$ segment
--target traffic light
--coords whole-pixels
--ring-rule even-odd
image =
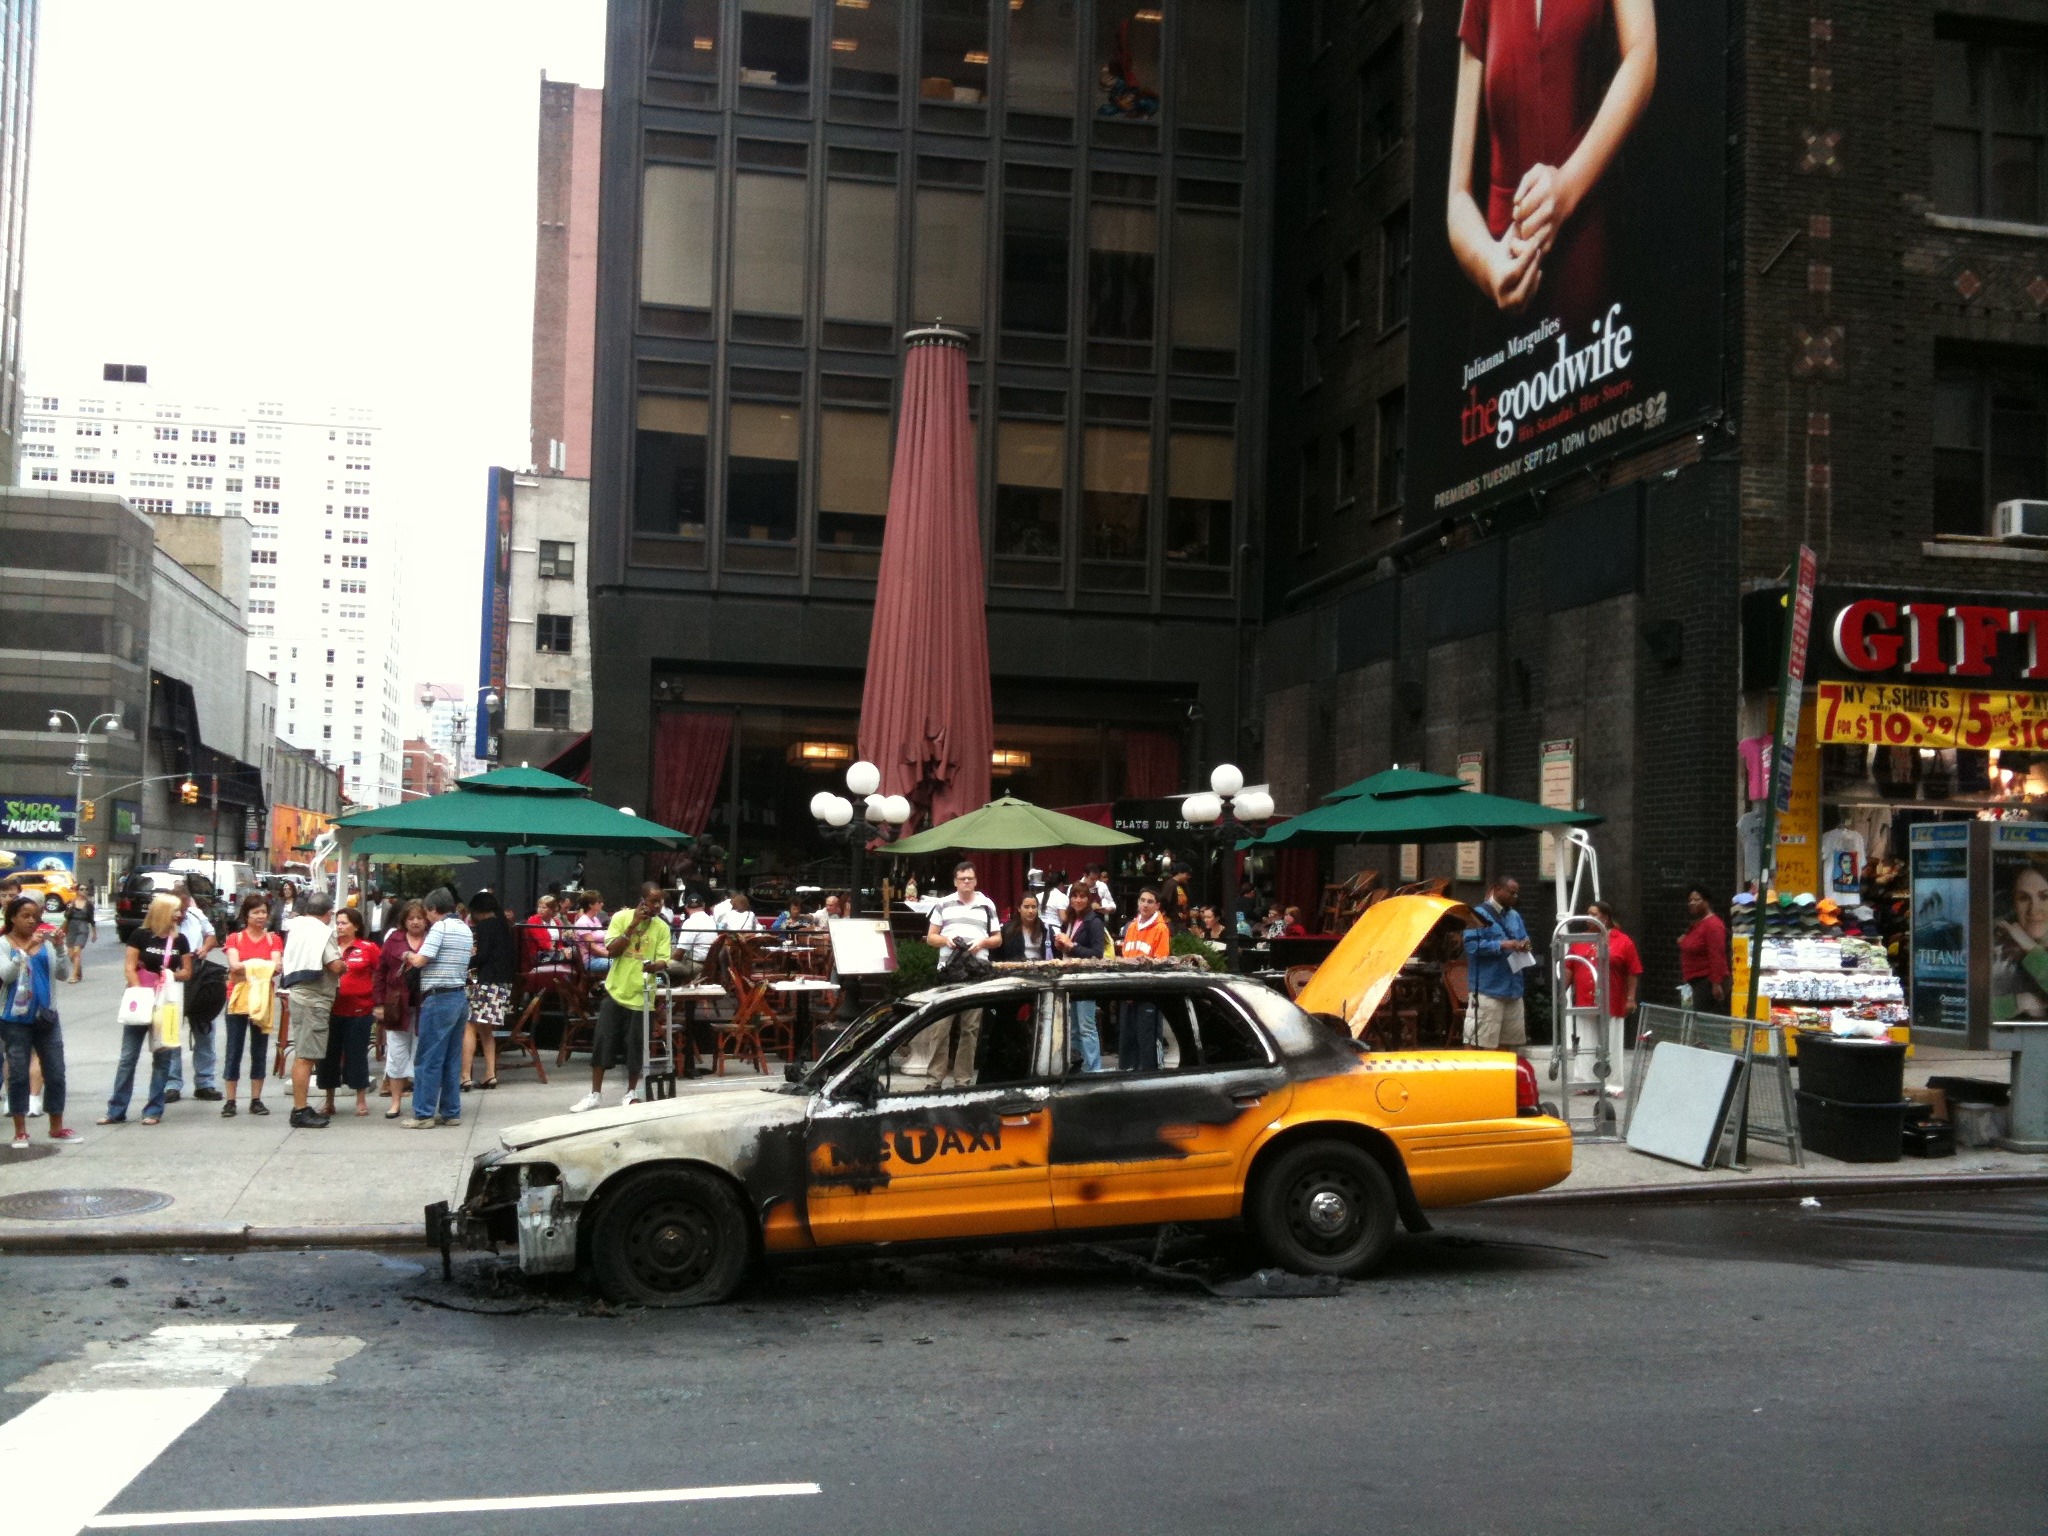
[[[187,806],[194,806],[198,804],[200,799],[200,788],[194,780],[188,778],[179,785],[179,792],[181,803]]]
[[[84,859],[89,860],[97,858],[98,852],[96,845],[86,844],[81,848],[81,854]]]
[[[89,798],[81,802],[79,809],[79,819],[84,822],[93,822],[96,818],[96,803]]]

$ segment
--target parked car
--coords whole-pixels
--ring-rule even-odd
[[[167,867],[180,875],[202,874],[213,883],[223,904],[233,907],[259,887],[259,877],[249,863],[222,859],[178,858],[170,861]]]
[[[1357,1277],[1380,1263],[1400,1223],[1427,1231],[1426,1209],[1541,1189],[1566,1178],[1573,1162],[1569,1128],[1537,1111],[1535,1074],[1512,1053],[1462,1050],[1373,1053],[1254,980],[1182,970],[1171,964],[1015,967],[986,982],[936,988],[876,1006],[849,1027],[808,1072],[787,1082],[717,1079],[641,1105],[553,1117],[510,1128],[475,1163],[461,1206],[429,1208],[428,1237],[444,1247],[516,1245],[525,1272],[585,1270],[610,1300],[672,1307],[731,1297],[758,1260],[923,1244],[1123,1236],[1177,1224],[1242,1224],[1276,1263],[1298,1272]],[[1080,1072],[1069,1052],[1091,1010],[1107,1050],[1156,1018],[1161,1061],[1153,1070]]]
[[[222,901],[212,881],[202,874],[163,867],[142,867],[128,871],[116,886],[114,900],[114,919],[118,938],[124,945],[142,921],[155,894],[169,892],[179,881],[185,883],[194,900],[218,930],[232,921],[232,908]]]

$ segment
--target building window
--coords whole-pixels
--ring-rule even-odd
[[[1321,217],[1328,209],[1331,176],[1330,129],[1328,114],[1321,111],[1311,114],[1308,125],[1307,170],[1310,216]]]
[[[643,183],[640,294],[642,304],[709,310],[712,305],[713,273],[713,239],[716,226],[716,197],[713,171],[669,164],[649,164],[644,170]]]
[[[567,730],[571,728],[570,690],[537,688],[533,692],[533,728],[537,730]]]
[[[252,502],[253,513],[256,515],[273,516],[279,515],[280,503],[274,500],[258,499]]]
[[[1235,469],[1234,439],[1221,434],[1172,433],[1168,449],[1168,491],[1165,556],[1169,591],[1176,585],[1177,567],[1227,568],[1231,564]]]
[[[269,549],[251,549],[250,554],[251,564],[267,564],[274,565],[278,563],[278,551]]]
[[[1009,7],[1006,72],[1006,101],[1010,131],[1014,134],[1021,127],[1033,137],[1069,138],[1071,134],[1070,120],[1075,116],[1074,47],[1075,7],[1071,4],[1043,3]],[[1020,113],[1064,122],[1033,125],[1028,117],[1021,125],[1017,120]]]
[[[635,453],[635,503],[634,526],[636,533],[703,539],[707,517],[708,411],[705,400],[644,394],[639,397]]]
[[[1363,321],[1363,282],[1361,254],[1354,252],[1344,260],[1342,267],[1342,280],[1340,292],[1339,323],[1340,334],[1351,330]]]
[[[575,575],[575,543],[540,539],[538,546],[538,576],[542,579],[572,580]],[[344,534],[345,540],[365,538],[364,534]]]
[[[213,476],[187,476],[184,488],[188,490],[202,490],[209,491],[213,489]]]
[[[1304,552],[1314,549],[1320,513],[1321,465],[1320,444],[1312,439],[1302,445],[1299,455],[1299,479],[1297,509],[1297,550]]]
[[[257,474],[253,478],[253,490],[281,490],[281,476]],[[199,456],[194,455],[193,462],[199,462]]]
[[[1933,529],[1935,533],[1983,535],[1989,531],[1991,509],[2004,500],[2048,498],[2048,373],[2038,353],[2010,353],[1992,356],[1938,359],[1933,435],[1934,458]]]
[[[1164,8],[1155,0],[1098,0],[1096,7],[1096,97],[1095,114],[1098,120],[1154,121],[1161,113],[1163,80],[1160,65],[1161,36]]]
[[[87,469],[73,469],[68,472],[71,484],[101,485],[110,486],[115,483],[115,472],[107,470]]]
[[[978,108],[986,105],[988,88],[989,40],[987,0],[926,0],[922,7],[922,33],[920,41],[920,99]]]
[[[787,543],[795,540],[798,514],[799,412],[793,405],[735,402],[730,409],[727,463],[726,538],[756,542]]]
[[[1241,221],[1239,215],[1182,209],[1174,214],[1170,308],[1174,371],[1234,374],[1239,343],[1241,295]]]
[[[1358,170],[1362,175],[1400,145],[1404,135],[1402,109],[1402,34],[1398,31],[1377,50],[1359,73],[1359,94]]]
[[[1091,179],[1092,196],[1088,226],[1087,335],[1092,340],[1148,344],[1140,348],[1113,348],[1097,360],[1112,365],[1150,367],[1158,238],[1155,177],[1096,172]]]
[[[1382,512],[1400,507],[1405,495],[1405,396],[1402,390],[1396,389],[1380,399],[1377,414],[1377,506]]]
[[[153,430],[154,439],[158,441],[169,441],[174,442],[180,440],[180,428],[175,427],[155,426]]]
[[[830,72],[831,90],[892,99],[899,95],[899,0],[872,0],[864,6],[833,5]]]
[[[55,445],[43,443],[26,443],[21,446],[20,452],[22,457],[47,459],[56,457]],[[133,476],[131,478],[139,481],[143,477]]]
[[[1322,289],[1320,280],[1314,280],[1304,286],[1301,315],[1301,345],[1302,387],[1310,390],[1320,384],[1322,377],[1320,366]]]
[[[1083,589],[1103,591],[1144,590],[1148,553],[1152,439],[1149,426],[1089,425],[1084,431],[1080,578]],[[1149,412],[1149,402],[1115,397],[1119,415],[1134,414],[1136,408]],[[1101,414],[1091,399],[1090,416]]]
[[[30,477],[31,482],[59,482],[61,473],[56,466],[37,465],[31,468]],[[170,509],[170,505],[167,501],[161,508],[167,513]]]
[[[741,0],[739,42],[741,83],[748,86],[773,85],[800,87],[808,86],[810,62],[810,0]]]
[[[984,192],[920,186],[916,193],[913,288],[914,319],[923,325],[940,320],[977,332],[984,324],[984,262],[986,199]]]
[[[732,306],[735,313],[800,319],[803,313],[808,248],[807,181],[806,177],[742,171],[734,177],[735,202],[732,243]]]
[[[1001,320],[1003,331],[1063,337],[1068,329],[1068,299],[1070,200],[1065,195],[1049,196],[1012,190],[1004,198],[1003,260]],[[1050,180],[1067,173],[1039,171]]]
[[[1181,0],[1174,8],[1178,55],[1174,109],[1180,122],[1233,131],[1241,130],[1244,118],[1244,76],[1246,41],[1244,0]]]
[[[228,436],[229,445],[246,445],[246,432],[241,430],[230,430]]]
[[[1357,442],[1355,428],[1345,427],[1338,433],[1336,441],[1336,503],[1340,509],[1350,507],[1356,501],[1357,459]]]
[[[2032,224],[2042,224],[2048,205],[2042,178],[2048,173],[2048,51],[2037,35],[1993,32],[1959,23],[1936,40],[1934,62],[1934,202],[1942,212]]]
[[[717,77],[720,0],[659,0],[650,59],[652,72],[713,80]]]
[[[1063,422],[1002,420],[997,426],[996,483],[993,525],[996,582],[1009,586],[1056,587],[1061,585],[1066,472],[1066,428]]]
[[[1407,320],[1409,307],[1410,230],[1409,210],[1404,206],[1388,217],[1382,225],[1380,317],[1382,331]]]
[[[836,179],[827,181],[825,212],[826,229],[823,313],[826,319],[872,323],[893,328],[896,310],[897,193],[893,183]]]
[[[822,550],[880,551],[889,497],[890,459],[889,417],[887,412],[828,408],[820,411],[817,540]],[[874,561],[836,562],[821,554],[821,574],[871,575]]]
[[[219,435],[215,429],[194,428],[191,433],[191,441],[195,443],[216,443]]]

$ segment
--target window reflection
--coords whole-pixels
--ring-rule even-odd
[[[1011,192],[1004,199],[1002,321],[1004,330],[1056,335],[1065,333],[1068,321],[1069,199]]]
[[[976,330],[983,325],[984,289],[983,285],[985,201],[984,193],[922,188],[916,194],[915,270],[913,276],[913,306],[918,323],[942,321]]]
[[[1074,0],[1009,0],[1006,104],[1009,111],[1071,118],[1075,113],[1074,48]]]
[[[640,533],[703,538],[707,503],[707,404],[704,400],[644,394],[638,399],[635,469],[634,531]]]
[[[1175,347],[1236,351],[1238,343],[1240,296],[1240,220],[1236,215],[1182,210],[1174,215],[1174,258],[1171,299],[1172,340]]]
[[[827,186],[824,311],[827,318],[888,324],[894,321],[896,282],[896,190],[893,185],[833,179]]]
[[[1175,9],[1178,57],[1175,79],[1175,111],[1179,120],[1222,129],[1241,129],[1244,118],[1244,67],[1246,43],[1244,0],[1183,0]]]
[[[712,171],[664,164],[647,165],[643,179],[641,262],[641,302],[706,309],[712,307],[713,235],[715,228],[715,185]]]
[[[1141,562],[1146,558],[1151,464],[1151,433],[1140,427],[1089,426],[1084,433],[1083,456],[1082,557],[1092,561]],[[1134,585],[1143,586],[1143,573],[1138,570]]]
[[[793,176],[741,173],[736,175],[732,262],[734,311],[793,317],[802,316],[807,239],[806,180]]]
[[[1169,440],[1168,493],[1165,557],[1169,565],[1226,566],[1230,563],[1232,513],[1235,479],[1234,441],[1230,436],[1175,432]]]
[[[717,77],[720,0],[660,0],[654,22],[654,35],[649,64],[655,73],[697,77]]]
[[[853,550],[880,550],[889,496],[890,468],[889,415],[885,412],[827,408],[821,412],[819,452],[819,512],[817,538],[820,545]]]
[[[792,542],[796,534],[798,503],[799,416],[797,406],[736,402],[730,407],[725,522],[727,538],[763,542]]]
[[[998,557],[1033,557],[1056,561],[1061,552],[1064,503],[1066,433],[1062,423],[1006,420],[998,426],[994,548]],[[1058,570],[1054,565],[1045,584],[1057,584]]]
[[[832,89],[894,98],[899,93],[899,0],[837,0],[832,10],[831,81]]]
[[[743,0],[740,17],[740,82],[745,85],[807,86],[810,66],[810,0]]]
[[[1157,262],[1157,215],[1154,208],[1130,203],[1097,201],[1091,206],[1089,223],[1087,335],[1092,338],[1149,342],[1153,334],[1154,279]],[[1150,178],[1097,176],[1098,193],[1104,181],[1150,183]]]
[[[977,106],[986,104],[988,88],[989,40],[987,0],[926,0],[923,9],[919,94],[922,101]]]

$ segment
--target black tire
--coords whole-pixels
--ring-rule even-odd
[[[1273,1261],[1295,1273],[1356,1278],[1369,1273],[1382,1262],[1393,1239],[1397,1213],[1391,1183],[1376,1159],[1353,1144],[1335,1140],[1315,1140],[1288,1149],[1261,1173],[1248,1204],[1249,1225]]]
[[[753,1258],[751,1221],[745,1206],[730,1186],[710,1173],[672,1167],[637,1174],[603,1200],[591,1237],[590,1258],[600,1291],[609,1302],[654,1307],[686,1307],[719,1303],[732,1296],[744,1280]]]

